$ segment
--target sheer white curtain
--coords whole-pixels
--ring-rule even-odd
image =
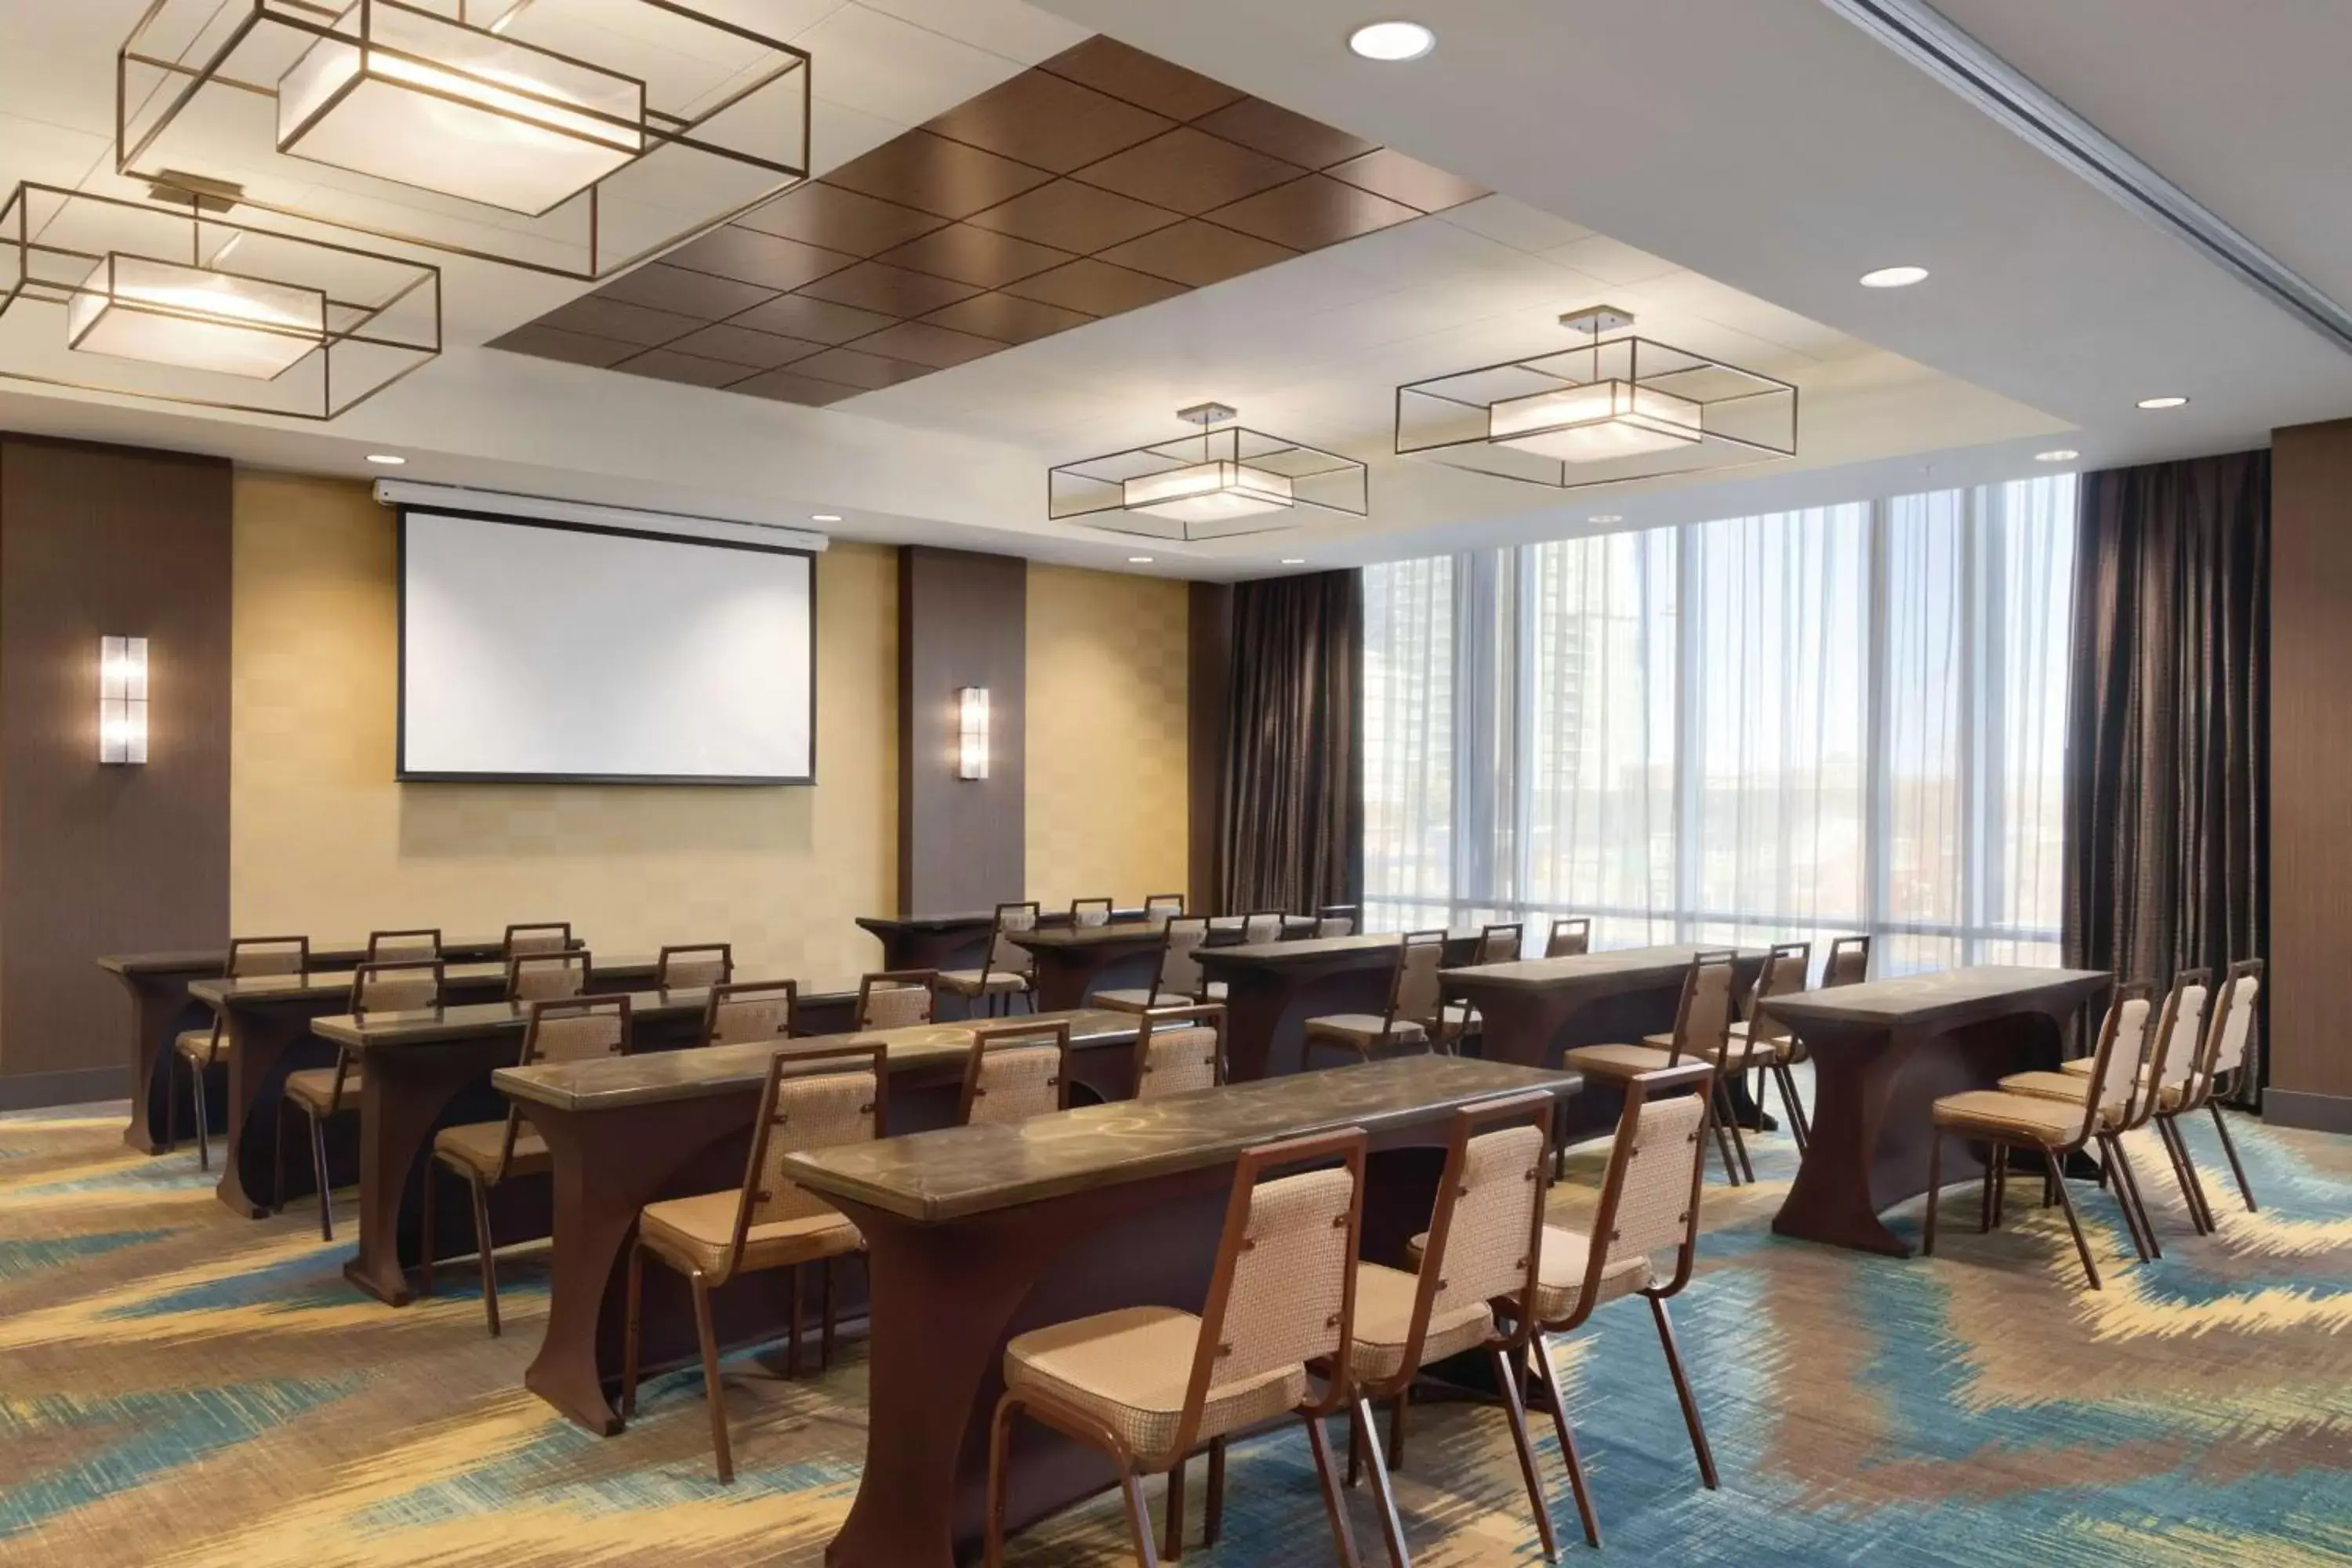
[[[1552,915],[1591,915],[1597,942],[1816,941],[1858,929],[1877,934],[1879,973],[1977,962],[2055,962],[2061,865],[2060,811],[2075,500],[2073,476],[1367,568],[1367,922],[1376,930],[1524,918],[1533,946]]]

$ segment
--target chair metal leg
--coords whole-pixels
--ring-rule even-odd
[[[710,1288],[707,1276],[698,1268],[689,1275],[719,1480],[731,1485],[734,1474],[710,1303]]]
[[[2219,1104],[2209,1100],[2207,1105],[2241,1194],[2250,1213],[2260,1213],[2241,1160]]]
[[[274,1215],[282,1213],[285,1205],[286,1188],[285,1167],[285,1149],[286,1138],[292,1118],[281,1105],[281,1111],[275,1123],[273,1132],[273,1184],[270,1194],[270,1211]]]
[[[310,1114],[310,1140],[319,1201],[322,1239],[331,1242],[333,1238],[329,1171],[324,1128],[326,1119]]]
[[[1402,1468],[1408,1408],[1411,1397],[1411,1386],[1409,1383],[1398,1394],[1392,1405],[1387,1461],[1389,1469],[1399,1469]]]
[[[1209,1446],[1208,1476],[1204,1503],[1203,1548],[1214,1548],[1221,1539],[1226,1453],[1225,1439],[1222,1436],[1212,1440]]]
[[[1940,1128],[1930,1131],[1927,1197],[1921,1253],[1923,1257],[1933,1255],[1937,1237],[1937,1214],[1941,1184],[1941,1154],[1945,1137]]]
[[[787,1360],[786,1377],[796,1380],[800,1371],[803,1310],[803,1270],[800,1265],[794,1264],[790,1268],[790,1318],[787,1340]]]
[[[1337,1473],[1322,1421],[1308,1415],[1304,1420],[1338,1556],[1344,1568],[1362,1568],[1339,1487]]]
[[[992,1422],[987,1487],[984,1506],[983,1568],[1002,1568],[1007,1476],[1007,1447],[1010,1422],[1017,1405],[1009,1394],[1000,1399]]]
[[[194,1130],[199,1150],[199,1164],[202,1171],[209,1171],[209,1131],[206,1072],[203,1066],[191,1062],[188,1066],[191,1083]]]
[[[1601,1545],[1601,1532],[1572,1427],[1566,1414],[1564,1387],[1550,1352],[1548,1340],[1538,1331],[1533,1341],[1537,1366],[1547,1391],[1559,1448],[1589,1546],[1598,1550]]]
[[[641,1336],[644,1252],[641,1247],[633,1243],[630,1248],[626,1288],[624,1359],[622,1394],[622,1414],[625,1421],[635,1416],[635,1411]]]
[[[1522,1394],[1523,1384],[1519,1370],[1501,1349],[1495,1349],[1490,1355],[1521,1471],[1536,1520],[1544,1559],[1549,1562],[1557,1556],[1558,1547],[1541,1478],[1528,1428]],[[1379,1482],[1385,1490],[1386,1478],[1381,1476]]]
[[[2062,1156],[2045,1148],[2043,1153],[2056,1194],[2068,1223],[2092,1289],[2102,1289],[2100,1277],[2070,1194],[2063,1181],[2060,1167]]]
[[[1731,1147],[1729,1136],[1724,1126],[1724,1119],[1719,1115],[1711,1118],[1715,1140],[1727,1184],[1735,1187],[1740,1184],[1740,1179]]]
[[[179,1055],[175,1042],[173,1053],[166,1066],[166,1115],[165,1136],[166,1152],[176,1152],[178,1109],[177,1092],[179,1077],[184,1067],[192,1073],[195,1070],[194,1065]],[[204,1158],[200,1151],[200,1160]]]
[[[828,1257],[819,1263],[819,1274],[821,1306],[820,1372],[829,1371],[831,1360],[835,1351],[836,1335],[836,1319],[834,1283],[834,1259]]]
[[[1158,1568],[1158,1558],[1154,1547],[1149,1515],[1139,1478],[1132,1469],[1122,1466],[1119,1478],[1125,1510],[1140,1568]]]
[[[488,1190],[478,1177],[469,1174],[468,1179],[484,1304],[489,1334],[494,1338],[501,1337],[501,1328],[498,1299],[494,1237],[491,1230],[488,1206]]]
[[[1190,1456],[1178,1458],[1168,1472],[1164,1506],[1164,1537],[1163,1554],[1168,1562],[1176,1562],[1181,1558],[1183,1547],[1186,1478]]]
[[[439,1162],[429,1154],[420,1176],[421,1194],[420,1237],[421,1263],[418,1289],[421,1298],[435,1295],[437,1243],[436,1212],[436,1173]]]
[[[2149,1242],[2139,1215],[2132,1201],[2121,1163],[2119,1139],[2114,1133],[2103,1133],[2097,1140],[2101,1153],[2101,1174],[2116,1201],[2140,1263],[2150,1261]]]
[[[1738,1154],[1744,1182],[1752,1184],[1756,1178],[1740,1122],[1736,1115],[1727,1085],[1717,1079],[1717,1087],[1723,1113],[1721,1121],[1728,1125],[1731,1141]]]
[[[1992,1224],[1996,1228],[2005,1224],[2005,1210],[2009,1154],[2007,1144],[1996,1143],[1993,1147],[1993,1159]]]
[[[2120,1134],[2110,1139],[2116,1174],[2121,1184],[2118,1198],[2126,1202],[2137,1221],[2147,1248],[2144,1260],[2160,1259],[2162,1256],[2160,1242],[2154,1228],[2152,1215],[2147,1205],[2137,1179],[2136,1168],[2129,1159]]]
[[[1795,1089],[1792,1075],[1787,1064],[1776,1062],[1767,1070],[1783,1105],[1791,1136],[1801,1154],[1805,1151],[1809,1141],[1809,1128]]]
[[[2202,1186],[2201,1178],[2177,1119],[2166,1118],[2159,1122],[2167,1133],[2176,1164],[2176,1174],[2180,1184],[2184,1197],[2200,1234],[2213,1234],[2218,1228],[2218,1222]]]
[[[1662,1346],[1684,1415],[1705,1488],[1718,1489],[1718,1479],[1702,1419],[1683,1364],[1664,1299],[1652,1295],[1649,1299]]]
[[[1374,1501],[1391,1568],[1410,1568],[1411,1561],[1395,1500],[1387,1460],[1381,1452],[1374,1413],[1368,1400],[1360,1397],[1352,1403],[1353,1429],[1361,1434],[1362,1440],[1369,1451]]]

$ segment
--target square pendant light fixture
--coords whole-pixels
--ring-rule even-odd
[[[117,173],[152,183],[234,163],[248,208],[587,281],[607,276],[781,195],[806,177],[809,138],[808,55],[684,0],[153,0],[118,56]]]
[[[131,201],[26,182],[0,204],[0,378],[315,420],[331,419],[434,359],[441,348],[440,273],[429,265],[252,226],[220,216],[237,205],[233,188],[215,188],[201,201],[173,190],[167,204]]]
[[[1056,520],[1080,519],[1110,531],[1197,542],[1297,525],[1298,508],[1363,517],[1368,512],[1368,475],[1364,465],[1343,456],[1242,427],[1234,408],[1212,402],[1181,410],[1178,416],[1201,427],[1201,433],[1049,469],[1049,515]]]
[[[148,760],[148,640],[145,637],[106,636],[100,638],[100,763],[110,765],[143,765]]]
[[[958,741],[957,776],[963,781],[981,781],[989,778],[990,723],[990,689],[983,687],[964,687],[958,690]]]
[[[1603,337],[1632,326],[1632,315],[1607,306],[1561,316],[1560,325],[1591,340],[1587,345],[1408,384],[1396,389],[1396,450],[1479,471],[1565,489],[1794,457],[1796,451],[1798,388],[1789,384],[1633,335]]]

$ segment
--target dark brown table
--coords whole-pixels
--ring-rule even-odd
[[[1143,988],[1150,986],[1166,938],[1165,923],[1138,921],[1085,927],[1066,925],[1010,933],[1010,940],[1033,954],[1035,1006],[1047,1012],[1084,1007],[1097,988]]]
[[[858,916],[855,923],[872,933],[883,946],[883,970],[979,968],[985,954],[995,919],[993,910],[908,916]],[[1038,919],[1041,930],[1069,925],[1068,910],[1043,909]],[[1141,921],[1142,910],[1114,910],[1115,921]]]
[[[1994,1087],[2006,1074],[2058,1068],[2068,1022],[2114,984],[2108,973],[2017,966],[1981,966],[1808,992],[1767,1000],[1765,1009],[1788,1025],[1811,1054],[1817,1089],[1809,1143],[1791,1189],[1772,1225],[1778,1234],[1897,1257],[1908,1257],[1914,1249],[1879,1219],[1880,1213],[1925,1191],[1934,1100],[1944,1095]],[[1983,1169],[1979,1152],[1955,1145],[1946,1150],[1946,1181],[1964,1180]]]
[[[761,1044],[498,1071],[495,1085],[526,1111],[553,1158],[553,1268],[545,1338],[526,1375],[526,1386],[582,1426],[608,1436],[623,1427],[615,1405],[622,1359],[627,1255],[640,1212],[650,1201],[740,1187],[772,1047]],[[815,1052],[861,1041],[887,1045],[889,1128],[896,1133],[949,1127],[955,1120],[971,1026],[938,1025],[808,1040],[800,1049]],[[1073,1026],[1074,1079],[1090,1097],[1118,1100],[1131,1095],[1135,1016],[1090,1010],[1068,1016]],[[672,1270],[647,1269],[642,1316],[645,1367],[687,1365],[698,1354],[690,1296]],[[712,1298],[718,1333],[730,1346],[775,1339],[791,1310],[784,1270],[733,1282]],[[862,1283],[845,1280],[845,1311],[854,1316],[863,1297]]]
[[[946,1568],[975,1552],[982,1534],[990,1427],[1006,1342],[1026,1331],[1113,1308],[1156,1303],[1197,1311],[1204,1300],[1236,1158],[1251,1146],[1356,1125],[1370,1133],[1362,1252],[1369,1258],[1401,1263],[1407,1239],[1428,1226],[1451,1112],[1475,1099],[1538,1087],[1568,1097],[1580,1086],[1576,1077],[1452,1057],[1418,1056],[1181,1095],[1143,1104],[1082,1109],[1015,1125],[960,1128],[789,1156],[792,1178],[836,1204],[865,1233],[871,1280],[868,1445],[858,1495],[825,1556],[830,1568]],[[1033,1426],[1013,1440],[1007,1522],[1016,1529],[1113,1484],[1113,1470],[1100,1455]]]
[[[502,1001],[374,1015],[363,1022],[346,1015],[315,1018],[310,1030],[331,1047],[352,1048],[362,1068],[357,1141],[358,1247],[343,1269],[347,1281],[389,1306],[405,1306],[414,1299],[408,1271],[423,1262],[424,1179],[436,1133],[445,1126],[503,1120],[508,1104],[491,1083],[494,1071],[516,1065],[529,1016],[527,1005]],[[630,995],[634,1052],[675,1052],[699,1045],[709,994],[706,988],[622,992],[652,977],[655,965],[648,962],[596,967],[597,992]],[[502,1243],[545,1236],[550,1228],[545,1183],[504,1183],[489,1194],[493,1229]],[[474,1252],[472,1215],[464,1184],[451,1178],[432,1187],[436,1260]],[[855,994],[825,993],[801,999],[803,1022],[813,1014],[845,1016],[854,1010]]]
[[[223,977],[226,964],[226,948],[100,957],[96,963],[122,984],[131,999],[130,1038],[125,1055],[131,1068],[131,1113],[124,1142],[145,1153],[164,1152],[173,1077],[173,1042],[184,1030],[209,1027],[214,1018],[210,1008],[189,995],[192,982]],[[310,964],[320,970],[348,969],[366,958],[366,942],[336,942],[311,947]],[[503,950],[503,938],[444,942],[442,955],[452,963],[496,959]],[[225,1088],[215,1087],[208,1102],[210,1125],[224,1127],[228,1119]]]
[[[1236,1082],[1303,1071],[1303,1025],[1308,1017],[1353,1013],[1379,1015],[1386,1008],[1400,942],[1396,932],[1339,938],[1288,940],[1267,943],[1203,946],[1197,952],[1206,980],[1227,985],[1229,1075]],[[1458,963],[1475,955],[1480,931],[1467,928],[1448,932],[1446,960]]]

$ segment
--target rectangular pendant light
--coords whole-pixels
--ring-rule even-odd
[[[1294,485],[1289,478],[1235,461],[1215,460],[1124,480],[1125,509],[1188,522],[1214,521],[1286,509],[1294,504]]]
[[[968,781],[987,780],[989,773],[990,690],[983,687],[959,688],[958,736],[958,778]]]
[[[327,339],[326,297],[322,290],[113,251],[92,269],[68,301],[68,342],[75,350],[262,380],[273,380],[321,346]]]
[[[1495,403],[1489,410],[1489,440],[1570,463],[1585,463],[1671,449],[1699,441],[1704,434],[1700,404],[1619,379],[1606,379],[1580,386]]]
[[[143,637],[108,636],[100,637],[100,761],[103,765],[143,764],[147,762],[148,639]]]
[[[648,147],[644,82],[391,0],[359,0],[281,77],[278,95],[278,149],[281,153],[532,216],[543,215],[644,154]]]

